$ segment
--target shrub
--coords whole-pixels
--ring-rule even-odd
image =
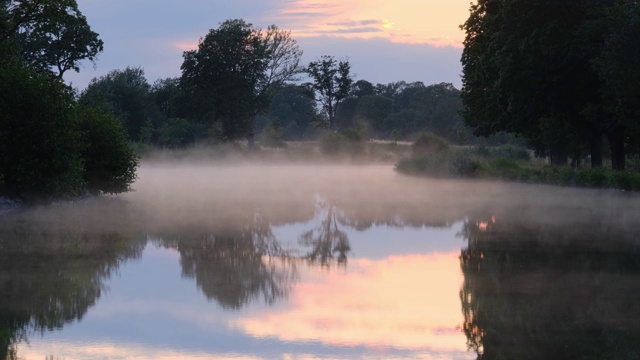
[[[83,164],[79,152],[80,145],[76,127],[71,116],[73,107],[73,95],[65,85],[37,73],[18,62],[5,61],[0,68],[0,176],[3,180],[0,186],[0,195],[22,199],[30,202],[72,197],[81,193],[84,184],[82,176]]]
[[[480,164],[463,152],[448,150],[400,161],[396,166],[396,170],[404,173],[413,174],[423,174],[438,177],[471,177],[477,174]]]
[[[522,170],[520,166],[515,162],[513,160],[500,158],[489,161],[483,169],[483,175],[496,177],[506,179],[513,180],[518,180],[521,176]]]
[[[362,139],[349,131],[347,134],[335,132],[328,132],[323,135],[320,141],[320,146],[323,153],[329,155],[336,155],[340,154],[353,155],[362,153],[364,149],[364,143],[360,139]]]
[[[113,115],[94,109],[78,106],[75,113],[81,136],[81,155],[84,162],[84,170],[83,175],[86,185],[86,189],[93,194],[107,193],[114,194],[129,191],[131,184],[136,180],[136,169],[138,165],[138,158],[134,151],[128,144],[125,133],[120,123]]]
[[[586,186],[597,187],[601,187],[605,186],[607,179],[607,175],[605,169],[587,169],[580,172],[580,182]]]
[[[189,139],[189,123],[187,120],[179,118],[170,118],[163,123],[159,130],[158,142],[160,145],[174,148],[185,145]]]
[[[529,151],[525,148],[512,145],[505,145],[496,148],[493,155],[497,157],[513,160],[526,161],[531,161],[531,155]]]
[[[270,121],[264,129],[260,137],[260,143],[262,146],[276,148],[282,148],[287,146],[282,140],[284,133],[283,129],[274,121]]]
[[[425,132],[416,139],[412,146],[413,157],[423,156],[435,153],[441,151],[449,149],[449,143],[444,139],[438,136],[428,132]]]

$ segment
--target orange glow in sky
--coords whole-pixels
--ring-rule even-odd
[[[465,35],[458,27],[468,18],[469,0],[295,0],[290,2],[275,15],[281,27],[291,29],[295,37],[332,36],[369,39],[374,38],[386,38],[393,42],[416,44],[427,44],[435,46],[450,46],[461,47]]]
[[[309,341],[319,341],[327,345],[344,346],[363,346],[382,351],[386,348],[395,348],[415,351],[466,352],[466,337],[460,329],[462,318],[460,307],[459,292],[463,281],[458,258],[459,252],[442,254],[396,256],[381,260],[370,260],[354,259],[349,261],[348,270],[333,270],[329,273],[319,271],[303,274],[291,297],[288,307],[280,311],[260,314],[236,320],[233,326],[255,337],[271,337],[290,342]]]

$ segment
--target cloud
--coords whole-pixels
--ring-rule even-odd
[[[333,22],[327,23],[327,25],[332,26],[338,26],[355,27],[359,26],[376,25],[384,25],[384,21],[378,20],[363,20],[361,21],[349,21]]]
[[[467,0],[401,0],[396,2],[361,0],[295,0],[287,2],[273,15],[279,22],[281,28],[289,28],[296,37],[310,37],[328,35],[340,37],[370,39],[374,37],[383,37],[393,42],[413,44],[427,44],[439,47],[462,47],[463,34],[458,26],[466,19],[469,4]]]
[[[355,27],[353,28],[344,28],[332,30],[317,30],[317,34],[352,34],[373,33],[377,33],[382,32],[382,29],[371,27]]]
[[[82,89],[94,77],[102,76],[112,70],[133,66],[141,66],[150,82],[160,78],[179,76],[183,51],[196,48],[199,38],[223,21],[232,18],[243,18],[259,27],[275,24],[280,28],[289,30],[305,52],[305,61],[326,54],[349,58],[354,72],[361,78],[382,83],[401,80],[420,81],[430,84],[437,82],[451,82],[460,87],[460,60],[463,34],[458,28],[468,14],[468,0],[401,0],[397,2],[360,0],[266,0],[257,2],[253,0],[192,0],[185,2],[170,0],[139,0],[131,2],[117,2],[102,0],[78,0],[78,4],[94,31],[98,32],[105,43],[105,51],[99,55],[96,69],[90,62],[86,62],[80,74],[67,72],[65,80]]]

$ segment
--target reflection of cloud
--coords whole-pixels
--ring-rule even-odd
[[[260,314],[256,317],[241,319],[231,324],[255,337],[270,337],[285,341],[303,341],[312,340],[335,346],[363,346],[371,348],[392,348],[416,351],[466,351],[465,338],[459,327],[462,320],[459,305],[458,293],[462,282],[458,258],[459,252],[442,254],[397,256],[378,261],[358,259],[351,261],[347,272],[322,272],[312,273],[296,287],[289,307],[281,312]]]
[[[51,354],[56,354],[56,358],[68,360],[106,358],[115,360],[122,359],[148,359],[165,360],[188,359],[210,359],[215,360],[219,359],[238,360],[248,360],[261,359],[258,357],[229,354],[216,354],[183,350],[172,350],[142,345],[102,342],[104,343],[88,343],[56,342],[52,343],[46,342],[35,345],[20,346],[18,350],[19,358],[32,359],[47,359],[51,357]]]

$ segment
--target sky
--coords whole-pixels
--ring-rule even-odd
[[[84,62],[79,73],[65,73],[65,80],[80,90],[84,89],[92,78],[102,76],[113,70],[129,67],[142,67],[150,84],[158,79],[179,76],[183,52],[196,48],[201,37],[227,19],[243,19],[256,27],[265,28],[272,24],[290,31],[304,52],[301,64],[307,64],[323,55],[349,60],[354,78],[384,84],[401,80],[409,82],[422,81],[427,85],[444,82],[452,83],[459,88],[461,70],[460,59],[464,34],[458,27],[467,19],[470,0],[77,0],[80,11],[85,15],[92,29],[98,33],[105,44],[104,52],[100,54],[96,63]]]

